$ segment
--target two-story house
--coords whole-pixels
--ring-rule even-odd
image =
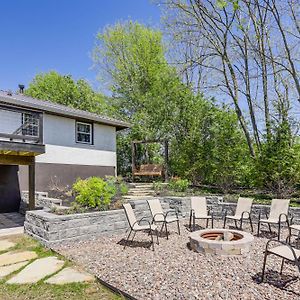
[[[40,100],[25,96],[21,93],[15,94],[0,90],[0,212],[9,212],[18,210],[20,202],[20,191],[29,190],[29,200],[30,208],[34,208],[34,191],[49,191],[54,185],[71,187],[78,177],[83,178],[94,176],[116,175],[116,132],[129,127],[127,123],[121,121],[46,101]]]

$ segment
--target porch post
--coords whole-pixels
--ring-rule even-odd
[[[29,210],[31,210],[35,209],[35,156],[32,161],[28,166],[29,174]]]

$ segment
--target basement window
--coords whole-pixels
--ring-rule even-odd
[[[91,123],[87,123],[76,121],[76,142],[78,143],[89,144],[93,144],[93,127]]]

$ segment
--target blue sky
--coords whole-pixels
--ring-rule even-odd
[[[16,90],[19,83],[23,83],[27,86],[35,74],[51,70],[55,70],[63,74],[71,74],[75,79],[84,78],[96,87],[96,74],[91,68],[92,64],[90,53],[93,48],[96,33],[103,28],[120,20],[132,19],[154,27],[159,27],[160,15],[159,8],[148,0],[25,0],[7,0],[0,3],[1,14],[0,23],[0,90]]]

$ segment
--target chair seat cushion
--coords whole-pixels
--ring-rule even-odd
[[[291,261],[295,261],[295,258],[292,251],[289,247],[285,245],[281,245],[270,249],[267,251],[278,256],[284,257],[285,258]],[[299,259],[300,257],[300,250],[293,248],[295,252],[297,259]]]
[[[300,232],[300,225],[294,224],[289,227],[292,229],[299,230]]]
[[[147,230],[151,228],[151,230],[156,230],[157,228],[157,226],[153,224],[150,227],[149,224],[145,224],[139,225],[140,224],[136,224],[133,226],[133,230]]]

